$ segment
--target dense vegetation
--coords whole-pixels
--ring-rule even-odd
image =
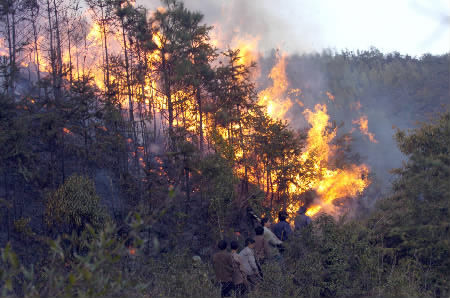
[[[243,64],[238,50],[217,51],[209,39],[210,26],[202,25],[201,13],[188,11],[179,1],[165,1],[165,8],[150,14],[145,8],[132,6],[128,1],[99,0],[85,1],[97,18],[103,42],[100,47],[103,59],[100,78],[78,66],[78,48],[86,47],[88,32],[86,22],[80,14],[81,8],[62,1],[32,1],[0,0],[0,20],[8,54],[1,57],[0,134],[0,294],[4,296],[49,297],[72,296],[210,297],[219,291],[212,275],[209,258],[219,238],[242,240],[254,232],[245,212],[250,205],[259,213],[273,214],[295,198],[287,186],[296,174],[309,179],[314,165],[298,158],[305,146],[306,128],[295,130],[285,122],[272,120],[257,103],[256,87],[250,78],[254,64]],[[409,160],[396,172],[397,178],[389,195],[379,201],[370,212],[357,217],[336,219],[325,215],[316,218],[311,226],[297,235],[288,243],[282,267],[269,263],[264,265],[265,283],[250,296],[267,297],[364,296],[445,297],[449,296],[450,198],[450,115],[448,111],[437,115],[435,110],[449,99],[449,55],[415,58],[395,54],[383,55],[374,49],[363,53],[327,53],[290,57],[289,75],[303,91],[302,101],[310,106],[323,96],[313,84],[322,80],[339,101],[330,104],[330,113],[336,117],[360,101],[370,108],[397,97],[391,114],[406,113],[417,120],[416,114],[434,113],[436,119],[410,131],[397,131],[397,146]],[[331,162],[335,167],[344,167],[358,159],[345,147]],[[21,62],[38,53],[45,55],[34,60],[34,68]],[[120,50],[108,48],[107,40],[118,37]],[[40,43],[47,51],[37,51],[39,28],[46,33]],[[192,255],[201,255],[203,262],[192,261]],[[402,106],[408,102],[409,114]]]

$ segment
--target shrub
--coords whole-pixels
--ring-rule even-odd
[[[103,207],[99,205],[100,198],[96,193],[94,183],[88,178],[77,175],[73,175],[62,185],[55,191],[49,195],[46,203],[45,218],[46,223],[50,228],[59,232],[65,232],[69,233],[73,230],[80,232],[87,224],[91,225],[94,229],[98,229],[103,226],[108,217]]]

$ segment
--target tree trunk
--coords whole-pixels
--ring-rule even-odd
[[[106,21],[104,17],[104,10],[102,6],[101,9],[101,15],[102,19],[101,23],[102,25],[104,42],[105,52],[105,58],[106,78],[106,91],[108,91],[109,90],[110,82],[109,60],[108,49],[107,41],[106,28]]]
[[[35,58],[36,68],[38,81],[39,83],[41,79],[40,76],[40,63],[39,58],[38,41],[38,37],[36,25],[36,17],[34,14],[34,9],[32,12],[32,22],[33,32],[34,42]],[[40,91],[40,86],[39,89]]]
[[[12,56],[11,75],[11,87],[13,95],[15,94],[15,84],[17,67],[16,66],[16,26],[15,13],[15,9],[13,9],[13,11],[11,15],[12,19],[12,29],[11,27],[12,35]]]
[[[54,51],[53,38],[53,31],[51,13],[50,0],[47,0],[47,11],[48,15],[49,31],[49,42],[50,50],[49,48],[50,53],[50,57],[52,72],[52,77],[53,83],[52,81],[54,96],[56,98],[58,94],[58,91],[56,85],[57,77],[56,60]]]
[[[165,58],[165,52],[163,48],[162,53],[162,55],[161,53],[162,59],[163,77],[164,81],[165,93],[167,100],[168,115],[169,125],[169,134],[170,148],[174,150],[174,141],[173,124],[174,120],[173,111],[173,105],[171,95],[171,87],[169,75],[168,71],[169,72],[166,59]]]
[[[7,86],[8,94],[13,98],[15,91],[15,74],[16,68],[15,63],[16,59],[15,55],[16,55],[15,29],[15,13],[13,8],[11,13],[8,12],[6,15],[7,39],[8,43],[9,59],[9,64],[7,76]]]
[[[70,33],[69,24],[67,24],[68,28],[67,29],[68,47],[69,61],[69,76],[70,84],[72,87],[73,81],[72,63],[71,50],[71,44]]]
[[[128,93],[129,113],[129,121],[134,125],[133,104],[132,97],[131,82],[130,78],[129,61],[127,45],[125,30],[124,25],[124,21],[125,20],[121,19],[122,30],[122,34],[124,45],[125,64],[127,88]]]
[[[200,154],[203,154],[204,139],[203,132],[203,121],[202,104],[201,91],[199,87],[197,87],[196,93],[196,97],[198,106],[199,116],[199,132],[200,138],[199,142]]]
[[[59,25],[58,12],[56,4],[56,0],[53,0],[54,7],[55,21],[56,38],[57,46],[56,51],[57,49],[57,89],[59,94],[62,86],[63,65],[62,54],[62,49],[61,38],[60,34]]]

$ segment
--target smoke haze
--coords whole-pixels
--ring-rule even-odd
[[[447,13],[448,5],[439,0],[433,1],[433,5],[420,6],[414,1],[400,1],[388,9],[380,3],[367,6],[359,1],[346,1],[337,3],[336,1],[297,1],[277,2],[266,0],[252,1],[232,0],[228,1],[194,0],[184,0],[185,5],[188,9],[201,12],[205,16],[204,20],[206,24],[214,26],[213,36],[218,42],[218,48],[236,47],[235,39],[247,41],[257,39],[257,51],[263,54],[258,61],[259,77],[257,83],[260,92],[272,84],[268,76],[280,53],[289,53],[286,70],[290,89],[300,88],[303,92],[302,106],[295,102],[286,115],[293,129],[302,129],[308,125],[302,114],[305,108],[312,109],[316,103],[327,103],[331,121],[342,125],[338,130],[341,135],[352,132],[353,143],[351,148],[361,156],[361,161],[367,163],[384,186],[388,186],[393,177],[388,171],[401,165],[404,157],[399,150],[393,137],[396,128],[405,129],[414,127],[419,118],[406,110],[395,113],[394,98],[390,96],[368,98],[356,109],[348,98],[336,97],[335,102],[330,101],[324,93],[333,90],[328,75],[320,64],[312,58],[306,59],[300,55],[321,51],[325,47],[359,49],[368,49],[373,41],[382,52],[394,50],[416,56],[426,51],[441,53],[448,51],[448,46],[443,48],[441,44],[448,39],[445,34],[449,29],[440,27],[442,23],[442,15]],[[367,115],[369,133],[373,133],[378,143],[370,142],[367,136],[360,132],[358,126],[351,122]],[[159,0],[141,2],[149,8],[156,8],[162,4]],[[429,8],[441,7],[441,12],[437,15],[430,12]],[[352,80],[342,73],[342,84],[347,84]],[[379,22],[380,12],[385,14],[385,22]],[[423,28],[416,30],[411,25],[413,21]],[[353,42],[364,39],[365,47]],[[437,27],[439,32],[438,37],[432,37]],[[414,30],[416,36],[407,35]],[[347,46],[342,46],[342,42],[348,42]],[[428,40],[426,46],[423,40]]]

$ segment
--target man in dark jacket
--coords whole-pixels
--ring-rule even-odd
[[[279,222],[278,223],[274,225],[272,229],[275,235],[282,241],[286,241],[289,237],[292,232],[292,230],[288,222],[286,222],[287,217],[287,213],[284,211],[280,211],[278,215]]]
[[[215,273],[217,279],[221,284],[221,297],[230,297],[233,289],[233,283],[232,279],[233,275],[233,260],[231,254],[228,252],[226,250],[228,244],[225,240],[221,240],[218,244],[219,251],[213,255],[213,265]]]
[[[299,210],[295,219],[294,218],[295,231],[297,232],[301,230],[303,228],[307,226],[311,223],[311,218],[305,214],[307,210],[305,206],[301,206]]]

